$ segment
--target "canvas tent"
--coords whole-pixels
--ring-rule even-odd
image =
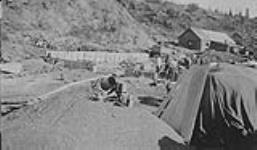
[[[181,77],[170,99],[162,103],[156,114],[158,116],[170,125],[178,134],[182,136],[185,142],[194,145],[219,146],[223,146],[227,143],[234,145],[241,142],[247,145],[257,142],[257,70],[237,65],[223,64],[219,64],[214,66],[209,65],[199,66],[194,66],[185,74]]]

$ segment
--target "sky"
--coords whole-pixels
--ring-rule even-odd
[[[2,18],[2,4],[0,0],[0,18]]]
[[[217,8],[217,9],[222,11],[227,12],[231,9],[233,13],[237,13],[241,11],[244,15],[245,13],[245,9],[248,8],[249,8],[250,12],[250,16],[253,17],[257,17],[257,0],[168,0],[166,1],[171,1],[182,4],[195,3],[202,7],[206,9],[210,9],[209,8],[213,10]]]

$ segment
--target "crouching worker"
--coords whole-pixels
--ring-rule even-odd
[[[111,98],[114,98],[118,104],[124,105],[126,106],[130,106],[131,104],[130,96],[127,92],[125,84],[123,83],[118,82],[115,76],[116,75],[110,75],[112,76],[100,78],[96,80],[91,82],[91,87],[93,91],[93,95],[91,98],[95,100],[99,100],[104,102]]]

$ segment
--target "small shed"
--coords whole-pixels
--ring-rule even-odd
[[[190,49],[203,51],[208,48],[217,50],[218,51],[228,51],[228,50],[236,45],[235,41],[229,37],[226,33],[219,32],[208,30],[196,28],[191,27],[185,31],[178,37],[179,45],[186,48]]]

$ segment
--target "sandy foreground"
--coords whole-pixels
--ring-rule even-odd
[[[109,102],[89,101],[90,89],[87,82],[62,90],[43,99],[37,103],[23,108],[13,112],[3,117],[1,122],[2,148],[5,150],[63,150],[80,150],[84,149],[101,150],[105,149],[110,150],[132,150],[136,149],[140,150],[173,149],[188,149],[177,143],[182,143],[182,139],[166,124],[151,113],[158,105],[153,104],[154,97],[161,97],[163,91],[161,88],[157,89],[150,87],[146,87],[148,79],[128,78],[123,78],[124,82],[127,82],[129,91],[137,98],[134,106],[131,108],[116,106]],[[144,102],[149,99],[148,103]],[[93,76],[87,79],[95,77]],[[138,82],[139,80],[143,83]]]

